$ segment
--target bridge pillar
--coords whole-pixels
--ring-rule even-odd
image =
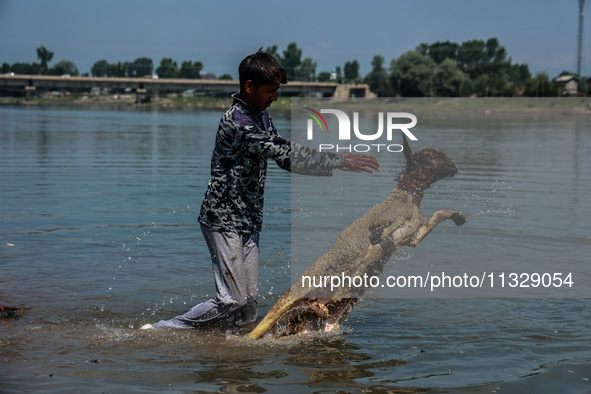
[[[139,104],[143,102],[145,95],[147,92],[147,90],[143,88],[139,88],[137,89],[136,90],[136,104]]]
[[[335,98],[358,97],[373,98],[377,96],[374,93],[370,91],[368,85],[364,84],[338,84],[333,94],[334,99]]]
[[[36,87],[34,86],[25,86],[25,99],[26,101],[30,100],[32,94],[36,91]]]

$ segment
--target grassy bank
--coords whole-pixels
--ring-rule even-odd
[[[585,97],[560,97],[544,98],[524,97],[510,98],[445,98],[405,99],[398,101],[392,101],[391,105],[407,112],[442,114],[468,115],[473,114],[479,115],[512,114],[535,114],[539,115],[548,114],[558,115],[591,114],[591,98]]]
[[[231,104],[233,100],[229,97],[216,98],[206,97],[151,97],[149,102],[139,103],[135,103],[135,95],[102,95],[100,96],[91,96],[60,98],[33,98],[29,100],[22,98],[0,97],[0,104],[9,105],[50,105],[54,106],[58,105],[97,105],[136,106],[148,108],[153,107],[168,108],[223,109],[227,109]],[[290,108],[290,98],[280,98],[273,105],[273,110],[284,110],[288,111]]]
[[[461,116],[480,115],[491,115],[505,113],[512,113],[548,115],[591,115],[591,97],[584,97],[523,98],[398,98],[362,99],[347,100],[339,99],[323,101],[322,104],[337,106],[341,108],[349,108],[353,111],[379,107],[387,111],[407,112],[424,115],[457,115]],[[232,104],[232,99],[228,97],[219,98],[197,97],[152,97],[149,102],[137,104],[134,95],[122,95],[118,96],[103,95],[93,96],[59,98],[36,98],[29,100],[22,98],[0,98],[0,104],[11,105],[96,105],[135,106],[143,108],[194,109],[226,109]],[[291,98],[280,97],[272,106],[273,112],[282,111],[291,111]]]

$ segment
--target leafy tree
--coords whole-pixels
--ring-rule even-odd
[[[489,96],[513,96],[514,84],[513,82],[509,80],[508,76],[504,69],[496,72],[494,71],[489,72]],[[506,88],[510,84],[512,88]]]
[[[477,77],[472,83],[471,89],[472,93],[478,96],[485,97],[489,97],[490,83],[490,78],[488,74],[482,74]]]
[[[417,48],[416,51],[424,55],[428,56],[432,59],[438,64],[442,62],[446,59],[452,59],[457,60],[458,54],[459,44],[448,41],[443,42],[436,42],[430,45],[425,43],[420,44]]]
[[[116,63],[117,64],[113,63],[109,64],[108,76],[115,77],[124,77],[128,76],[128,70],[130,66],[130,62],[121,63],[120,61]]]
[[[326,82],[330,81],[331,73],[326,71],[321,71],[317,76],[318,83],[319,82]]]
[[[336,80],[334,80],[338,83],[342,83],[343,82],[343,78],[342,71],[340,66],[336,66],[335,69],[336,76]]]
[[[527,65],[517,64],[513,66],[505,48],[500,45],[497,38],[491,38],[485,41],[481,40],[473,40],[465,41],[461,45],[447,41],[430,44],[422,43],[417,48],[417,52],[430,57],[440,66],[446,58],[457,61],[458,68],[465,73],[473,83],[473,93],[480,95],[511,96],[519,92],[530,75]],[[465,81],[466,91],[470,88],[468,81]]]
[[[10,67],[10,71],[15,73],[16,74],[32,75],[36,75],[41,73],[41,65],[38,63],[13,63]]]
[[[105,60],[100,60],[96,62],[92,66],[91,70],[91,74],[95,77],[101,77],[110,76],[110,67],[109,63]]]
[[[485,52],[487,60],[491,63],[496,64],[503,63],[508,61],[507,56],[507,52],[505,48],[500,45],[497,38],[491,38],[486,41],[485,48]]]
[[[220,76],[219,75],[218,80],[227,80],[232,81],[233,79],[232,75],[228,74],[224,74]]]
[[[510,61],[507,57],[506,49],[502,46],[500,46],[496,38],[491,38],[485,42],[481,40],[473,40],[462,43],[458,50],[457,60],[460,67],[463,71],[469,74],[471,78],[475,78],[484,73],[495,74],[502,72],[503,68],[510,65]]]
[[[295,80],[300,81],[315,81],[316,77],[316,69],[317,63],[312,60],[313,59],[308,57],[304,59],[298,67],[296,67],[296,73]]]
[[[9,64],[5,62],[2,65],[0,72],[0,73],[5,74],[9,73],[11,69]]]
[[[37,56],[41,62],[40,73],[46,73],[48,70],[48,63],[52,60],[54,53],[50,51],[46,48],[42,46],[36,49],[37,55]]]
[[[465,87],[464,85],[469,79],[468,75],[462,72],[458,67],[456,61],[450,58],[445,58],[441,63],[436,66],[436,70],[432,77],[431,96],[446,97],[462,96],[464,92]]]
[[[511,66],[510,73],[511,80],[519,82],[521,84],[525,83],[531,76],[528,65],[526,64],[516,64]]]
[[[396,59],[391,62],[391,83],[395,88],[397,95],[405,97],[415,97],[428,96],[433,94],[433,81],[436,68],[436,64],[431,58],[416,51],[408,51]],[[447,70],[453,67],[446,65]]]
[[[285,68],[288,80],[296,80],[296,76],[297,70],[301,63],[302,50],[298,48],[296,43],[294,42],[288,44],[287,49],[283,53],[280,64]]]
[[[79,72],[76,66],[72,61],[66,60],[61,60],[54,65],[49,71],[49,75],[65,75],[78,76]]]
[[[484,62],[484,43],[481,39],[463,42],[458,51],[458,62],[463,71],[469,74],[471,78],[475,78],[482,74],[482,66]]]
[[[304,58],[302,61],[302,51],[295,42],[291,42],[282,53],[282,56],[278,51],[278,47],[275,45],[266,47],[265,51],[276,59],[279,64],[285,68],[288,81],[312,81],[316,80],[316,71],[317,63],[311,58]]]
[[[179,75],[181,78],[196,79],[200,79],[200,73],[203,68],[203,63],[196,61],[194,63],[191,61],[183,61],[180,70]]]
[[[156,68],[156,73],[159,77],[164,78],[177,78],[179,75],[179,69],[177,63],[170,58],[162,58],[160,64],[158,68]]]
[[[540,73],[536,73],[535,77],[531,78],[526,81],[525,86],[523,93],[524,96],[537,97],[547,97],[556,96],[560,94],[559,87],[555,82],[551,81],[547,73],[543,72],[538,72]]]
[[[383,66],[384,60],[383,56],[379,55],[374,55],[372,62],[372,71],[365,77],[365,81],[369,86],[370,90],[378,96],[383,97],[392,96],[392,91],[390,83],[386,69]]]
[[[350,61],[352,62],[347,61],[344,66],[344,78],[346,82],[354,82],[358,79],[359,75],[359,64],[357,60]]]
[[[126,63],[127,67],[126,75],[129,77],[134,77],[138,78],[147,75],[152,75],[154,68],[152,60],[148,58],[144,57],[140,57],[133,61],[133,63]]]

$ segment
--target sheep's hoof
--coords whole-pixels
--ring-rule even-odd
[[[454,222],[456,226],[460,226],[464,224],[466,222],[466,218],[465,217],[462,213],[458,212],[457,212],[453,214],[452,213],[451,218]]]

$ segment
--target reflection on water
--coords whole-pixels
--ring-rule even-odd
[[[176,315],[213,294],[209,255],[195,221],[209,175],[209,161],[220,112],[147,112],[102,108],[98,110],[0,107],[0,197],[0,304],[27,308],[21,318],[0,323],[0,391],[75,391],[95,387],[102,392],[187,391],[252,392],[319,392],[323,391],[466,392],[583,392],[591,390],[589,352],[591,318],[588,299],[422,299],[367,297],[352,313],[343,331],[333,335],[271,342],[247,340],[233,327],[180,331],[139,331],[140,325]],[[591,160],[588,154],[591,135],[587,118],[513,119],[445,119],[419,117],[424,123],[424,144],[445,151],[460,169],[457,176],[430,190],[424,201],[424,214],[443,208],[461,209],[469,218],[464,228],[441,227],[416,249],[401,249],[389,266],[393,273],[405,267],[448,267],[462,263],[481,271],[506,262],[551,264],[564,269],[587,261]],[[265,227],[261,239],[261,310],[266,311],[290,284],[290,175],[271,165],[266,193]],[[332,205],[322,224],[337,231],[348,223],[337,212],[363,210],[387,196],[402,163],[381,160],[384,172],[368,178],[339,173],[344,185],[369,190],[364,201],[350,201],[346,192],[335,190],[340,205]],[[289,119],[277,113],[274,123],[288,135]],[[321,195],[313,208],[322,211],[329,196]],[[384,188],[366,188],[369,180],[377,180]]]

